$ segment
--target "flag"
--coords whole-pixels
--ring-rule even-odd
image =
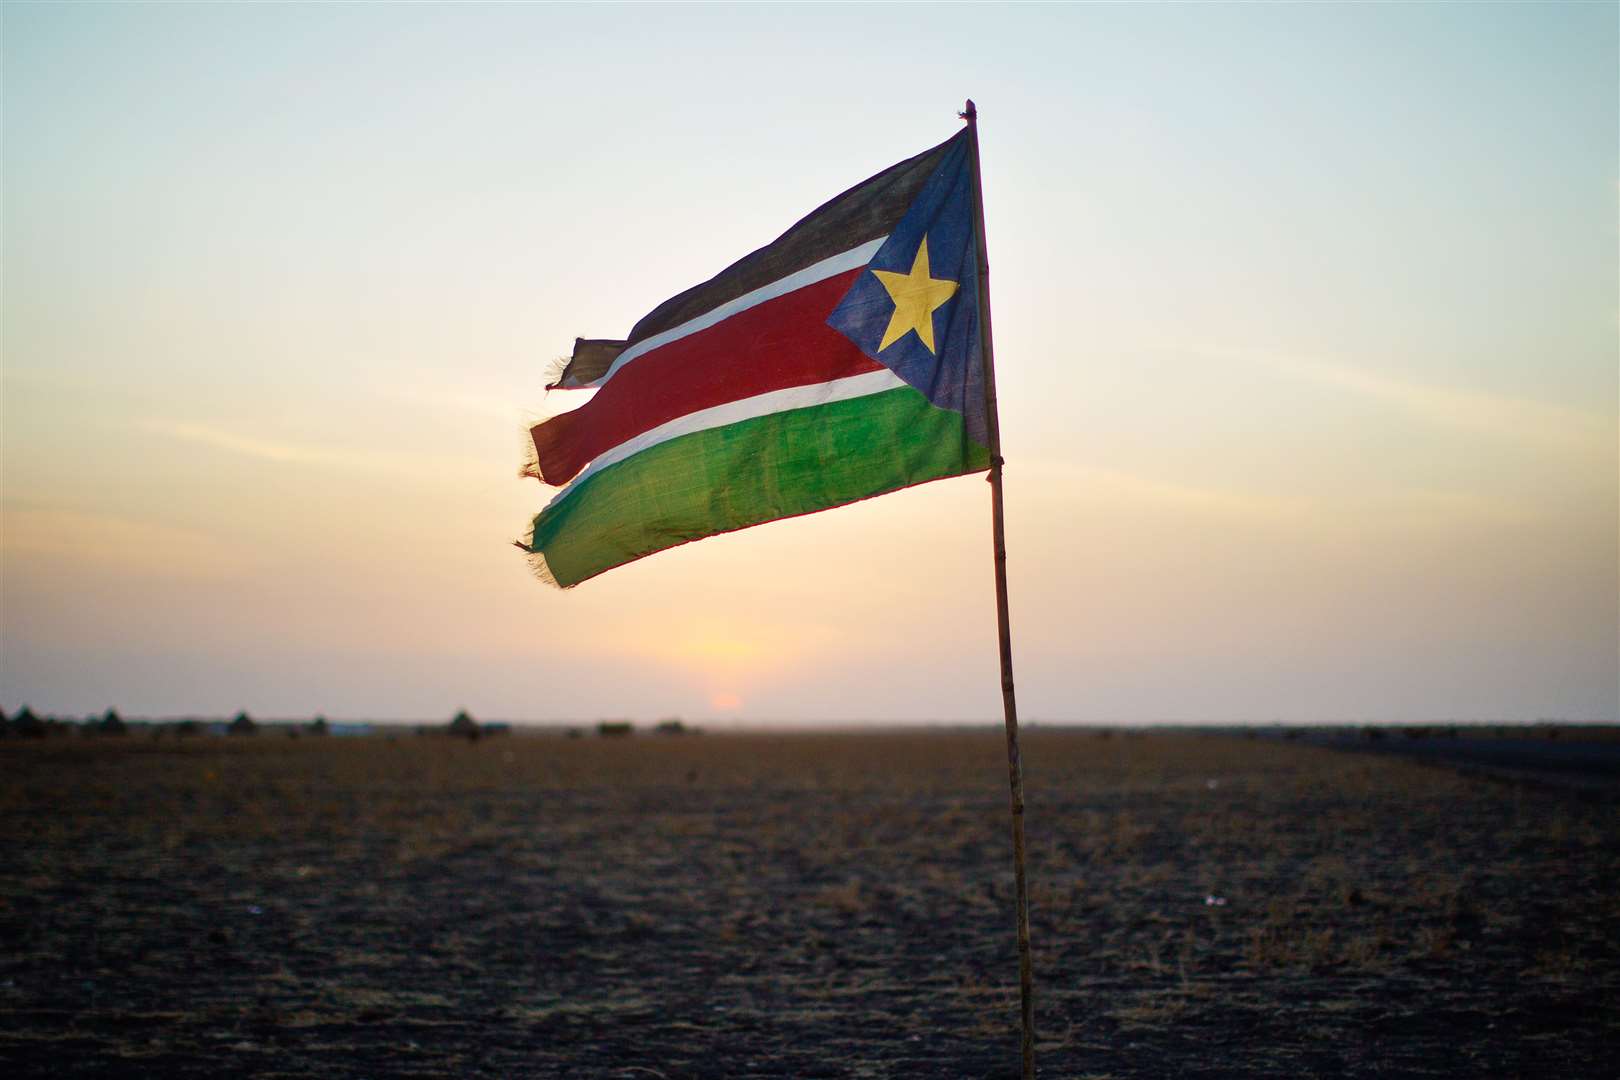
[[[553,387],[596,390],[588,402],[532,428],[533,458],[525,472],[561,489],[537,516],[524,547],[540,577],[565,588],[644,556],[703,537],[835,507],[917,484],[988,469],[989,451],[980,339],[975,179],[967,128],[951,139],[874,175],[822,205],[770,244],[751,253],[710,279],[666,301],[638,322],[625,340],[580,339]]]

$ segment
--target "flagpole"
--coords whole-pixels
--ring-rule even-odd
[[[983,367],[990,470],[993,557],[996,593],[1000,667],[1009,772],[1020,981],[1022,1080],[1034,1080],[1034,1041],[1033,986],[1025,860],[1024,802],[1008,606],[1001,449],[994,365],[988,264],[975,102],[969,99],[961,116],[969,127],[969,148],[974,186],[979,332]]]

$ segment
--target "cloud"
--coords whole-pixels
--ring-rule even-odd
[[[147,421],[140,425],[144,430],[262,460],[285,463],[310,463],[331,464],[345,459],[346,455],[328,450],[252,438],[202,425],[156,421]]]
[[[7,560],[32,563],[46,562],[68,570],[92,569],[132,577],[153,577],[212,580],[232,577],[244,571],[245,560],[225,542],[202,532],[107,514],[52,509],[8,508],[3,513],[4,529],[0,535]]]
[[[1104,500],[1125,501],[1201,514],[1281,521],[1300,518],[1313,509],[1306,501],[1268,493],[1188,484],[1126,471],[1052,461],[1020,463],[1019,471],[1052,486],[1049,490],[1065,493],[1082,492]]]
[[[462,477],[471,474],[487,478],[491,473],[486,463],[472,459],[442,455],[406,455],[393,451],[373,451],[263,439],[205,425],[149,419],[137,425],[144,431],[209,447],[252,459],[282,464],[304,465],[353,471],[406,475],[418,478],[436,475]]]
[[[1314,495],[1193,484],[1126,471],[1046,460],[1019,463],[1019,474],[1039,483],[1034,495],[1071,502],[1077,497],[1156,508],[1206,519],[1223,519],[1259,525],[1311,527],[1351,517],[1359,521],[1399,525],[1461,523],[1484,526],[1524,523],[1539,516],[1533,507],[1472,492],[1416,487],[1385,488]]]
[[[1259,364],[1286,376],[1345,391],[1389,405],[1420,421],[1436,426],[1473,431],[1508,440],[1567,452],[1612,454],[1615,448],[1615,419],[1603,414],[1535,400],[1469,389],[1420,383],[1357,367],[1311,358],[1253,349],[1209,347],[1195,347],[1184,351],[1223,360]]]

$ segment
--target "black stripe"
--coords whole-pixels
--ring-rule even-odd
[[[586,387],[605,374],[619,354],[627,347],[628,342],[621,340],[576,338],[572,357],[558,375],[556,381],[547,385],[546,390],[557,388],[571,389]]]
[[[747,255],[712,278],[665,301],[635,325],[625,344],[632,344],[686,322],[751,291],[822,260],[887,234],[904,214],[953,141],[966,137],[966,128],[950,140],[896,164],[827,201],[783,233],[776,241]],[[597,368],[603,349],[577,350],[562,374],[559,386],[587,385],[606,372],[606,363]]]

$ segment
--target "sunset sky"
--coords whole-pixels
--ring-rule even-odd
[[[1620,18],[1614,5],[855,7],[34,6],[4,5],[3,418],[0,707],[71,713],[442,718],[463,705],[481,719],[993,720],[999,717],[987,487],[965,477],[659,554],[562,593],[536,583],[513,544],[551,491],[517,475],[525,422],[567,404],[543,379],[576,336],[619,337],[661,300],[713,274],[846,186],[952,135],[964,97],[978,101],[1005,450],[1013,630],[1021,713],[1042,721],[1614,720],[1620,709],[1620,226]]]

